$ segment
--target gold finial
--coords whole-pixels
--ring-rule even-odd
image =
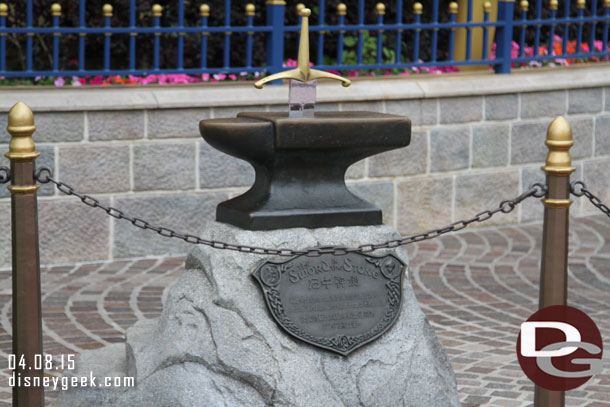
[[[449,5],[449,13],[452,14],[457,14],[458,12],[458,3],[456,2],[451,2]]]
[[[112,5],[108,4],[104,4],[103,7],[103,13],[104,17],[112,17],[113,9]]]
[[[604,0],[603,7],[605,8],[609,8],[610,6],[610,0]]]
[[[61,16],[61,11],[62,9],[60,4],[58,3],[53,3],[51,6],[51,10],[52,16]]]
[[[558,10],[558,0],[550,0],[549,10]]]
[[[485,13],[490,13],[491,11],[492,6],[491,2],[487,1],[485,1],[483,5],[484,14]]]
[[[245,7],[245,12],[246,16],[254,16],[255,14],[255,6],[254,4],[248,3]]]
[[[8,8],[7,4],[3,3],[0,3],[0,16],[5,17],[8,15]]]
[[[208,4],[204,4],[200,5],[200,16],[203,17],[209,17],[210,13],[210,8]]]
[[[339,3],[337,6],[337,15],[346,15],[347,11],[347,6],[343,3]]]
[[[9,147],[9,152],[4,155],[11,160],[17,160],[32,159],[38,157],[40,153],[35,150],[35,146],[32,135],[36,129],[34,121],[34,116],[30,108],[22,102],[19,102],[10,109],[8,116],[8,122],[7,131],[12,135]]]
[[[421,15],[423,12],[423,7],[421,3],[419,2],[415,2],[413,5],[413,13],[417,15]]]
[[[571,126],[565,118],[559,116],[551,122],[548,128],[545,144],[549,150],[546,161],[546,165],[541,168],[548,174],[561,175],[568,175],[576,169],[571,166],[571,160],[569,150],[573,144],[572,133]]]
[[[302,11],[305,7],[306,6],[302,3],[298,3],[296,6],[297,15],[299,15],[300,16]]]
[[[376,14],[379,15],[385,15],[385,10],[386,8],[384,4],[382,3],[377,3],[376,6]]]
[[[521,0],[520,5],[520,10],[523,11],[528,11],[529,4],[527,0]]]
[[[586,0],[577,0],[577,8],[579,9],[583,9],[585,8]]]
[[[302,18],[297,68],[268,76],[254,83],[255,88],[261,89],[265,83],[275,80],[284,79],[291,79],[303,82],[307,82],[324,78],[341,81],[343,86],[346,87],[350,85],[351,81],[340,76],[326,72],[310,68],[309,59],[309,26],[308,19],[311,14],[311,10],[307,8],[303,8],[300,14]]]
[[[156,17],[161,17],[162,15],[163,8],[162,6],[158,4],[154,4],[152,7],[153,16]]]

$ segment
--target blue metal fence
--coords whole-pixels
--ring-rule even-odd
[[[86,0],[80,0],[78,8],[78,26],[69,27],[61,25],[61,4],[53,4],[49,11],[51,24],[45,27],[35,27],[33,0],[22,0],[13,4],[12,8],[25,8],[25,26],[7,26],[7,15],[13,10],[0,3],[0,77],[112,75],[139,75],[169,73],[218,73],[263,72],[274,73],[282,70],[285,58],[296,58],[296,49],[285,52],[285,38],[287,33],[298,33],[299,25],[285,25],[286,4],[284,0],[266,0],[266,24],[254,25],[255,4],[245,5],[246,24],[242,26],[231,25],[231,0],[224,1],[224,25],[209,26],[210,7],[204,4],[199,5],[200,25],[185,25],[185,0],[177,0],[177,24],[173,26],[161,26],[163,8],[155,3],[152,9],[152,23],[137,25],[136,0],[130,0],[129,26],[113,26],[113,7],[106,3],[99,11],[104,17],[104,25],[96,27],[88,26],[86,19]],[[553,50],[553,39],[556,34],[562,34],[562,55],[566,56],[571,27],[576,28],[576,52],[568,58],[609,57],[608,30],[610,19],[610,0],[605,0],[599,14],[597,0],[592,0],[585,16],[585,0],[576,0],[576,14],[571,12],[570,0],[564,0],[559,18],[558,0],[550,0],[550,14],[543,18],[542,0],[534,0],[536,15],[532,20],[527,17],[528,1],[521,1],[520,10],[516,10],[514,1],[498,0],[497,22],[490,22],[491,5],[486,3],[483,21],[473,21],[473,0],[463,0],[467,8],[466,21],[457,22],[458,4],[431,0],[432,9],[423,11],[422,3],[398,1],[395,8],[396,21],[384,22],[385,8],[383,4],[356,0],[348,6],[340,2],[335,9],[338,24],[326,24],[327,5],[324,0],[315,0],[316,24],[310,26],[312,38],[317,38],[317,49],[312,51],[317,69],[327,70],[380,69],[491,64],[497,73],[509,73],[512,64],[556,59]],[[78,35],[77,69],[66,69],[60,66],[60,35]],[[7,71],[8,35],[19,39],[25,37],[25,69]],[[105,35],[103,46],[103,66],[91,69],[85,68],[87,35]],[[34,35],[53,36],[51,69],[37,69],[37,56],[33,48]],[[196,33],[200,42],[199,66],[184,66],[184,38],[187,33]],[[175,67],[160,67],[161,37],[177,35]],[[219,67],[208,67],[208,35],[224,35],[223,60]],[[128,35],[128,63],[122,62],[125,68],[113,69],[113,35]],[[154,35],[152,57],[145,68],[138,68],[138,35]],[[253,34],[265,34],[265,65],[252,67],[253,51]],[[345,64],[345,35],[357,37],[355,63]],[[466,30],[465,60],[456,60],[456,32],[460,29]],[[375,63],[364,63],[365,39],[366,35],[375,37]],[[330,36],[337,42],[337,54],[330,56],[335,62],[325,64],[325,39]],[[473,33],[476,29],[482,36],[482,58],[472,58]],[[245,50],[243,64],[239,66],[231,66],[231,46]],[[523,53],[527,29],[534,31],[534,54],[529,56]],[[429,32],[429,58],[422,62],[421,35]],[[447,36],[445,58],[438,59],[439,34]],[[490,31],[495,27],[495,55],[489,54]],[[232,34],[245,33],[245,44],[232,42]],[[346,16],[354,9],[357,15],[355,24],[346,24]],[[365,23],[365,15],[376,12],[376,23]],[[548,44],[549,54],[539,54],[540,43]],[[519,55],[513,55],[513,41],[515,37],[520,47]],[[439,16],[440,7],[449,9],[443,22]],[[391,60],[384,56],[384,47],[393,51]],[[603,47],[595,50],[594,43],[601,40]],[[585,26],[588,31],[588,38],[582,39]],[[429,14],[425,22],[422,16],[424,11]]]

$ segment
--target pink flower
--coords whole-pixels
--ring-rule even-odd
[[[220,81],[226,79],[227,75],[222,73],[218,73],[220,74],[214,74],[213,77],[215,80]]]
[[[237,80],[237,76],[235,74],[231,74],[227,77],[230,77],[228,78],[234,81]]]
[[[54,85],[57,87],[62,87],[65,83],[65,81],[63,77],[59,77],[54,81]]]
[[[209,81],[210,77],[210,74],[206,73],[205,73],[201,75],[203,83],[204,82],[205,82]]]
[[[96,76],[92,79],[90,80],[89,85],[102,85],[104,82],[104,78],[101,76]]]
[[[78,77],[74,76],[72,78],[72,86],[76,87],[80,86],[84,85],[83,84]]]

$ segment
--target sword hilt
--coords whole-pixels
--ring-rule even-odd
[[[331,79],[341,81],[343,86],[346,87],[350,85],[351,81],[338,75],[323,71],[311,69],[309,59],[309,24],[308,19],[311,14],[311,10],[307,8],[303,8],[300,12],[302,18],[300,39],[297,68],[268,76],[254,83],[255,88],[261,89],[266,82],[283,79],[291,79],[303,82],[307,82],[319,79]]]

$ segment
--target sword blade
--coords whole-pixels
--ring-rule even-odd
[[[289,117],[313,117],[314,113],[316,98],[316,89],[317,81],[302,82],[294,80],[290,80],[289,95]]]

